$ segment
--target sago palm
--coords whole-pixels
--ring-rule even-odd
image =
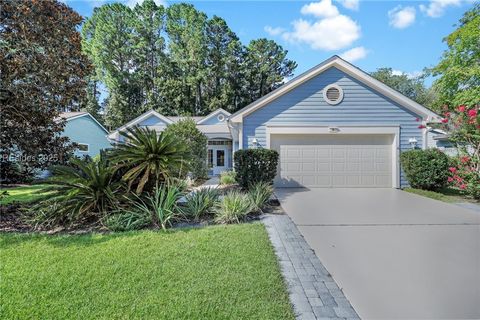
[[[87,161],[76,158],[70,161],[71,166],[56,166],[52,168],[53,176],[47,183],[51,186],[46,190],[52,192],[50,198],[38,206],[47,206],[52,203],[58,203],[58,214],[63,215],[66,220],[72,221],[83,218],[87,215],[94,214],[102,214],[116,207],[121,187],[121,183],[115,177],[115,170],[110,166],[103,152],[97,161]]]
[[[186,160],[187,152],[185,144],[180,140],[165,132],[158,133],[148,128],[132,127],[121,133],[125,138],[125,143],[119,144],[111,151],[111,160],[117,169],[124,171],[122,179],[127,182],[130,188],[136,184],[136,193],[140,195],[146,186],[155,186],[158,182],[162,182],[176,172],[187,170],[188,163]]]

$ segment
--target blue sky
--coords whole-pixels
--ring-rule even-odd
[[[318,1],[188,1],[209,16],[217,15],[225,19],[230,27],[246,45],[252,39],[264,37],[274,40],[289,51],[288,57],[299,63],[295,73],[297,75],[335,54],[340,55],[366,71],[372,71],[379,67],[390,67],[397,71],[415,75],[424,68],[435,65],[438,61],[446,47],[441,39],[454,30],[456,24],[464,12],[472,6],[472,0],[387,1],[327,0]],[[91,16],[94,7],[106,2],[101,0],[66,0],[67,4],[85,17]],[[126,0],[121,2],[130,5],[143,0]],[[172,4],[177,1],[156,0],[157,3]]]

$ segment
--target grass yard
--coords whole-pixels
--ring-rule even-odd
[[[52,235],[0,234],[0,269],[1,273],[0,290],[2,297],[0,313],[3,318],[16,319],[25,318],[48,319],[131,319],[295,319],[274,253],[263,224],[250,224],[210,227],[167,232],[144,231],[103,235]]]
[[[27,203],[33,202],[39,200],[49,194],[41,191],[47,187],[46,185],[32,185],[30,186],[26,186],[6,188],[0,188],[0,193],[7,191],[8,195],[0,197],[0,205],[4,205],[9,204],[14,202]]]
[[[478,203],[475,200],[467,198],[458,191],[454,189],[447,188],[437,191],[438,192],[411,188],[405,188],[404,191],[408,192],[427,197],[432,199],[439,200],[444,202],[453,203],[469,202]]]

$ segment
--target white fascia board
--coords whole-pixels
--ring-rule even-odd
[[[155,116],[161,120],[168,124],[172,124],[174,122],[173,121],[155,111],[156,110],[150,110],[141,115],[122,126],[118,128],[109,135],[109,137],[114,135],[114,134],[124,130],[127,128],[131,127],[142,121],[150,116]]]
[[[218,109],[214,111],[198,122],[197,123],[197,124],[201,124],[205,122],[207,120],[219,114],[220,113],[221,113],[225,114],[228,118],[231,114],[225,110],[221,108]]]

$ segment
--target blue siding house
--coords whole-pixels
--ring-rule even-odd
[[[75,152],[75,155],[80,157],[88,155],[88,156],[93,157],[99,154],[100,150],[110,148],[111,145],[107,137],[108,132],[93,116],[86,112],[65,112],[60,114],[60,118],[64,118],[66,122],[63,135],[68,137],[70,141],[78,144],[78,148]]]
[[[399,154],[408,149],[426,147],[426,123],[439,121],[438,115],[378,81],[336,55],[290,81],[229,117],[229,123],[232,133],[234,150],[245,148],[271,148],[280,152],[280,161],[275,182],[276,187],[375,187],[398,188],[407,185],[399,164]]]

